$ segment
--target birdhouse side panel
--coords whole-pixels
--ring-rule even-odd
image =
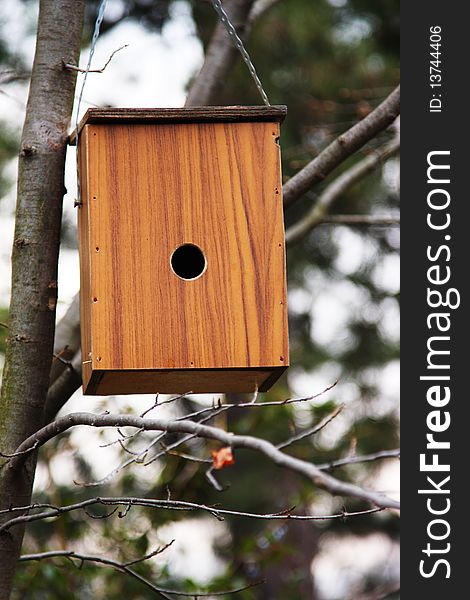
[[[89,217],[88,181],[89,173],[88,156],[87,127],[81,132],[79,150],[78,165],[80,184],[80,201],[78,209],[78,225],[80,268],[80,313],[82,368],[82,375],[85,388],[92,376],[92,363],[91,354],[92,348],[91,335],[91,263]]]
[[[278,123],[250,123],[248,128],[234,127],[231,132],[231,148],[234,166],[241,166],[237,175],[240,180],[240,192],[241,202],[237,204],[237,216],[234,229],[236,239],[233,247],[241,249],[239,268],[242,276],[242,293],[246,309],[246,322],[251,329],[249,333],[250,348],[258,357],[261,365],[284,366],[288,364],[285,253],[281,173]],[[236,271],[238,265],[234,264],[232,272]]]

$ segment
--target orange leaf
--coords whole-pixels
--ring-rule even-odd
[[[216,451],[212,451],[213,465],[214,469],[218,470],[235,463],[235,461],[231,447],[224,447]]]

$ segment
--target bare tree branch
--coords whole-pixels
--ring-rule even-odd
[[[326,187],[309,213],[299,221],[287,229],[286,234],[286,244],[292,244],[297,242],[315,227],[324,221],[326,215],[332,204],[338,200],[349,188],[372,172],[387,159],[397,153],[400,147],[400,139],[396,138],[380,150],[370,154],[337,177],[330,185]]]
[[[400,225],[400,217],[373,215],[326,215],[319,224],[348,225],[384,226],[396,225]]]
[[[259,585],[263,583],[262,581],[251,583],[245,586],[229,590],[207,592],[197,591],[186,592],[179,590],[167,589],[156,586],[133,570],[128,567],[131,565],[142,562],[166,550],[173,542],[171,542],[163,548],[153,552],[137,560],[126,563],[121,563],[105,557],[87,555],[73,551],[53,551],[23,555],[18,559],[22,562],[42,560],[59,557],[63,557],[71,560],[76,559],[80,562],[79,569],[84,562],[91,562],[111,567],[116,570],[124,573],[136,579],[163,598],[169,600],[173,600],[168,594],[184,597],[207,597],[220,596],[242,592],[243,591]]]
[[[95,427],[134,427],[145,430],[156,430],[177,433],[188,433],[203,438],[216,440],[227,446],[238,448],[247,448],[262,453],[279,466],[289,469],[306,477],[315,485],[335,495],[356,497],[383,508],[399,508],[399,503],[380,493],[363,489],[356,485],[338,480],[322,471],[313,464],[285,454],[279,450],[271,443],[266,440],[250,436],[237,435],[209,426],[187,420],[145,419],[130,415],[97,415],[90,413],[73,413],[57,419],[44,427],[28,438],[17,448],[17,452],[22,454],[11,459],[9,465],[11,470],[17,469],[24,461],[24,450],[31,448],[37,443],[39,447],[57,435],[75,426],[84,425]]]
[[[32,73],[25,71],[20,72],[13,69],[8,69],[6,70],[0,71],[0,84],[2,85],[7,84],[18,81],[25,81],[29,79]]]
[[[158,596],[167,600],[173,600],[165,592],[140,575],[132,569],[129,568],[129,564],[146,560],[156,553],[152,553],[132,563],[120,563],[111,559],[98,556],[87,555],[73,551],[51,551],[41,553],[22,555],[19,559],[20,562],[35,561],[58,557],[63,557],[68,559],[75,564],[73,559],[79,560],[79,569],[86,562],[91,562],[105,566],[109,566],[118,571],[126,574],[139,581],[148,588],[155,592]],[[169,543],[166,547],[159,551],[166,549],[170,545]]]
[[[328,470],[346,465],[370,462],[382,459],[391,458],[400,458],[400,449],[395,449],[393,450],[387,450],[367,455],[353,456],[340,459],[322,464],[316,466],[322,470]]]
[[[307,165],[287,182],[283,187],[284,206],[288,206],[298,199],[314,185],[324,180],[327,175],[347,158],[391,124],[399,114],[400,108],[400,87],[398,86],[381,104],[362,120],[337,138]]]
[[[180,511],[200,511],[208,513],[219,521],[224,521],[224,516],[236,516],[259,520],[282,520],[323,521],[368,515],[385,510],[385,508],[379,507],[350,512],[346,511],[329,515],[293,514],[294,507],[275,513],[256,513],[232,510],[190,502],[166,499],[160,499],[133,497],[96,497],[79,502],[63,506],[56,506],[49,504],[33,504],[28,506],[18,507],[2,510],[0,514],[6,515],[16,512],[27,512],[41,508],[49,509],[33,514],[23,514],[7,521],[1,526],[0,532],[8,530],[15,526],[60,516],[67,513],[85,509],[90,506],[98,505],[107,506],[123,506],[127,507],[137,506],[154,509]],[[109,513],[106,518],[114,513]]]
[[[189,434],[174,442],[169,446],[163,446],[162,442],[166,434],[165,432],[158,436],[141,450],[136,453],[136,458],[129,459],[122,463],[100,480],[86,483],[80,482],[75,483],[84,487],[94,487],[105,484],[109,481],[123,469],[135,463],[143,463],[147,467],[166,454],[194,438],[195,434]],[[213,418],[226,411],[237,408],[250,408],[254,406],[258,408],[269,406],[279,406],[312,400],[324,394],[335,386],[337,381],[317,394],[308,397],[289,399],[282,401],[267,402],[255,404],[251,401],[247,403],[231,404],[223,404],[219,401],[218,403],[211,406],[177,418],[176,420],[191,419],[202,417],[198,422],[204,423]],[[127,439],[133,438],[143,431],[139,428],[135,433],[128,436],[123,435],[118,429],[121,437],[107,444],[104,444],[100,447],[106,447],[118,443],[122,443]],[[147,456],[150,451],[159,442],[164,448],[147,460]],[[154,403],[150,410],[164,403]],[[177,396],[165,402],[172,402],[180,397]],[[145,411],[141,416],[145,415],[149,411]]]

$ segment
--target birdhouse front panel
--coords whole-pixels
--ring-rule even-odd
[[[79,141],[81,196],[79,223],[81,268],[82,339],[84,390],[86,394],[217,392],[267,390],[288,365],[288,351],[284,232],[282,206],[278,109],[255,109],[257,119],[243,108],[218,110],[216,119],[209,109],[176,110],[172,119],[165,109],[147,111],[151,116],[128,116],[132,111],[96,111],[88,111],[80,131]]]

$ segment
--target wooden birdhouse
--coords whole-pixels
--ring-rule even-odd
[[[285,107],[212,107],[187,109],[89,109],[79,127],[78,145],[80,190],[79,225],[83,382],[84,394],[239,392],[268,390],[288,366],[288,348],[284,236],[281,185],[279,127],[285,115]]]

